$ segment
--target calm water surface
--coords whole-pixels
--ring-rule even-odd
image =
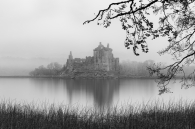
[[[161,95],[158,95],[158,90],[157,85],[153,79],[130,79],[108,80],[94,80],[80,79],[76,80],[66,79],[61,79],[39,78],[0,78],[0,100],[13,100],[18,102],[33,103],[31,102],[40,104],[45,103],[51,104],[54,103],[57,105],[67,105],[79,107],[86,107],[99,109],[104,108],[109,108],[116,105],[118,106],[125,105],[129,103],[143,103],[151,102],[155,100],[162,100],[165,102],[172,100],[177,101],[182,98],[184,100],[189,100],[187,101],[195,100],[195,88],[193,87],[189,89],[181,89],[179,82],[174,83],[170,83],[169,87],[173,93],[169,93]]]

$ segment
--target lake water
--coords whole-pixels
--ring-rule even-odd
[[[126,105],[130,103],[145,103],[154,101],[159,100],[163,100],[165,103],[171,101],[177,101],[181,99],[189,101],[195,100],[195,89],[194,87],[187,89],[181,89],[181,86],[179,82],[174,83],[170,83],[169,87],[173,93],[169,93],[158,95],[158,89],[157,85],[153,79],[132,79],[98,80],[76,79],[75,80],[69,79],[63,79],[41,78],[0,78],[0,98],[3,102],[3,100],[7,100],[20,102],[41,104],[45,103],[50,104],[54,103],[56,105],[66,105],[73,106],[81,108],[82,107],[86,107],[98,109],[104,108],[108,108],[112,107],[116,105],[120,107],[122,105]]]

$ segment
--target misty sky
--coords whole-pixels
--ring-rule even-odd
[[[74,57],[84,58],[87,56],[92,56],[94,48],[98,46],[99,42],[106,46],[109,43],[115,57],[119,57],[121,62],[122,60],[139,61],[150,59],[157,61],[170,62],[172,57],[166,55],[164,56],[158,56],[157,51],[162,49],[168,44],[166,39],[160,38],[156,40],[148,40],[149,52],[146,54],[141,52],[139,57],[134,55],[132,49],[128,50],[124,47],[125,33],[122,29],[120,22],[117,19],[113,21],[110,27],[106,29],[101,26],[97,26],[97,22],[83,25],[84,20],[92,19],[98,11],[100,9],[106,8],[110,2],[116,2],[120,0],[70,0],[1,0],[0,3],[0,69],[0,75],[23,75],[19,71],[23,70],[25,74],[30,70],[41,65],[45,65],[51,62],[58,62],[64,65],[71,50]],[[156,21],[155,17],[151,17]],[[12,72],[14,68],[16,71]],[[9,69],[9,71],[5,70]]]

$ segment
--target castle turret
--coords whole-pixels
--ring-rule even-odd
[[[66,63],[66,67],[69,73],[70,72],[71,72],[73,68],[73,58],[71,50],[70,53],[69,58],[68,58]]]
[[[71,59],[72,61],[73,58],[71,50],[70,52],[69,59]]]
[[[109,42],[107,45],[107,48],[109,48]]]

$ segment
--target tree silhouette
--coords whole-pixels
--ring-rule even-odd
[[[174,78],[177,73],[182,73],[182,87],[188,88],[195,85],[195,71],[193,71],[188,75],[185,74],[183,67],[190,64],[194,63],[195,53],[194,43],[195,41],[194,37],[195,29],[195,13],[194,7],[195,3],[194,0],[128,0],[126,1],[122,1],[115,3],[110,3],[106,9],[101,10],[100,9],[98,13],[93,19],[85,21],[83,24],[89,23],[96,20],[98,21],[98,25],[102,25],[106,28],[110,26],[112,20],[117,18],[121,21],[122,29],[126,31],[126,38],[124,43],[126,48],[128,49],[132,46],[134,54],[138,56],[140,54],[137,52],[138,46],[141,46],[143,52],[148,53],[148,47],[146,41],[150,36],[153,39],[160,37],[167,37],[169,44],[166,48],[158,52],[161,55],[168,53],[174,57],[175,61],[173,64],[163,67],[159,64],[155,64],[151,67],[147,67],[151,75],[155,74],[158,78],[158,85],[162,93],[171,91],[167,88],[167,84]],[[152,14],[158,14],[159,18],[158,28],[155,28],[152,20],[147,17]]]
[[[32,71],[28,74],[31,76],[49,76],[58,75],[63,69],[62,65],[60,65],[60,64],[56,62],[53,62],[49,64],[48,63],[47,67],[45,67],[42,65],[37,68],[34,68],[36,69]]]

